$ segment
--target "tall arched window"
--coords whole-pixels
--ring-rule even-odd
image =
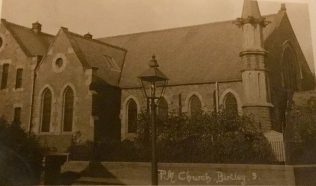
[[[70,132],[72,131],[73,123],[74,105],[74,94],[73,90],[69,87],[68,87],[64,90],[63,99],[63,131],[66,132]]]
[[[127,115],[128,133],[136,133],[137,131],[137,106],[136,102],[132,99],[131,98],[128,102],[127,107]]]
[[[158,107],[158,117],[163,120],[164,120],[168,118],[168,104],[166,100],[167,99],[162,98],[159,100]]]
[[[300,73],[300,67],[296,59],[295,53],[293,49],[291,47],[287,47],[284,51],[283,56],[282,67],[282,77],[283,83],[282,81],[283,86],[287,89],[293,90],[297,90],[298,88],[298,81]]]
[[[232,93],[228,93],[225,97],[224,101],[225,111],[230,114],[237,114],[238,112],[238,106],[237,101],[235,97]]]
[[[42,99],[41,120],[41,132],[49,132],[50,130],[51,117],[52,105],[52,95],[51,91],[47,88],[43,91],[42,95]]]
[[[199,115],[200,113],[201,115],[202,109],[201,110],[202,106],[200,99],[195,95],[194,95],[190,98],[189,105],[190,113],[191,117],[195,117]]]

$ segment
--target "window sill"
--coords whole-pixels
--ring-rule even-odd
[[[24,91],[24,88],[15,88],[14,87],[13,92],[20,92]]]
[[[4,89],[0,89],[0,92],[8,92],[10,90],[7,88],[2,88]]]
[[[68,133],[64,132],[60,133],[46,132],[41,132],[37,133],[37,135],[42,136],[69,136],[74,134],[71,132]]]

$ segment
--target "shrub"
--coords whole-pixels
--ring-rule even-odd
[[[275,161],[271,148],[267,140],[249,117],[225,113],[220,113],[216,114],[201,114],[194,118],[190,118],[184,115],[180,116],[171,116],[167,119],[163,121],[158,119],[157,126],[157,141],[159,161],[168,162],[194,162],[217,163],[270,163]],[[136,145],[142,148],[142,152],[148,153],[142,156],[150,160],[150,127],[148,124],[149,119],[146,115],[142,115],[139,124],[138,136],[135,141]]]
[[[286,147],[288,158],[289,163],[298,164],[312,163],[316,163],[316,156],[315,158],[316,150],[316,106],[312,107],[295,107],[289,112],[287,116],[286,135]]]
[[[25,185],[36,184],[40,177],[43,153],[38,141],[34,135],[30,135],[18,126],[20,125],[13,124],[9,125],[4,119],[0,118],[0,181],[0,185]]]
[[[165,119],[157,119],[157,151],[159,162],[180,162],[209,163],[270,163],[275,161],[270,145],[266,139],[250,118],[243,116],[233,115],[225,113],[220,113],[216,114],[201,114],[191,118],[184,115],[178,116],[172,115]],[[97,155],[96,158],[101,161],[130,161],[147,162],[151,160],[151,128],[149,125],[149,117],[145,114],[141,114],[139,118],[138,125],[137,137],[131,141],[127,140],[121,141],[98,141],[95,145]]]

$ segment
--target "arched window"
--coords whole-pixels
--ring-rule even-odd
[[[163,120],[164,120],[168,118],[168,104],[166,100],[167,99],[162,98],[159,100],[158,107],[158,117]]]
[[[70,132],[72,131],[73,123],[74,105],[74,94],[73,90],[69,87],[67,87],[64,92],[63,97],[63,131],[66,132]]]
[[[51,91],[47,88],[43,91],[42,97],[42,101],[41,118],[41,132],[49,132],[50,130],[51,117],[52,105],[52,95]]]
[[[190,113],[191,117],[195,117],[199,115],[199,113],[200,115],[202,111],[201,108],[202,107],[201,104],[202,106],[200,99],[195,95],[194,95],[190,98],[189,105]]]
[[[282,67],[281,65],[282,70],[282,74],[281,75],[282,79],[283,83],[282,81],[283,86],[287,89],[293,90],[297,90],[298,88],[298,81],[300,74],[300,67],[297,62],[296,58],[295,53],[290,47],[287,47],[284,51],[283,56]]]
[[[137,131],[137,106],[136,102],[132,99],[131,98],[128,102],[127,107],[127,113],[128,129],[128,133],[136,133]]]
[[[224,101],[225,111],[226,112],[230,114],[237,114],[238,112],[238,106],[237,101],[235,97],[232,93],[228,93],[225,97]]]

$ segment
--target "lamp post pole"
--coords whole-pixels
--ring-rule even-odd
[[[156,152],[156,130],[157,132],[156,123],[156,111],[155,94],[155,90],[156,88],[154,83],[153,82],[151,93],[151,119],[152,137],[152,163],[151,161],[152,167],[152,185],[158,185],[158,170]]]
[[[163,94],[168,80],[168,77],[158,69],[159,65],[154,55],[152,58],[149,62],[149,68],[138,77],[141,81],[142,87],[144,91],[144,93],[147,99],[148,107],[150,103],[150,120],[152,137],[151,141],[152,145],[151,150],[152,150],[151,155],[152,155],[151,164],[151,168],[152,178],[151,176],[152,185],[158,185],[158,168],[156,146],[156,136],[157,132],[156,123],[156,100],[159,101],[159,100]],[[158,89],[162,89],[159,93]]]

